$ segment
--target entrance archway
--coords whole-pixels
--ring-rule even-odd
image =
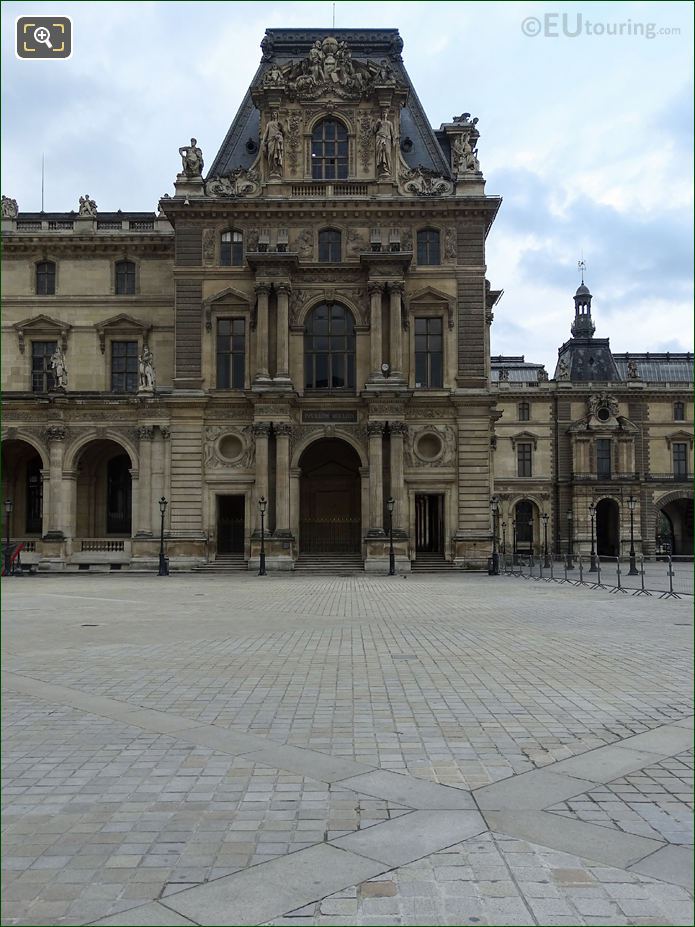
[[[531,499],[525,498],[518,501],[514,508],[516,551],[517,553],[529,555],[538,550],[539,528],[539,521],[540,513],[537,505]]]
[[[122,446],[114,441],[106,439],[89,442],[81,451],[77,465],[78,473],[76,491],[76,535],[83,538],[96,538],[112,536],[130,537],[132,530],[132,484],[130,470],[133,466],[130,458]]]
[[[599,556],[614,557],[619,556],[620,526],[620,512],[618,504],[615,500],[604,498],[599,501],[596,506],[596,548]]]
[[[312,443],[302,454],[299,461],[301,471],[300,486],[300,517],[299,550],[304,553],[359,553],[361,549],[361,480],[359,470],[361,463],[357,452],[344,440],[333,438],[325,438]]]
[[[693,498],[682,498],[673,500],[664,505],[658,513],[656,528],[656,536],[657,550],[662,549],[667,545],[671,554],[678,556],[693,556]]]
[[[42,536],[43,504],[43,476],[44,462],[36,449],[26,441],[19,439],[8,439],[2,443],[2,501],[8,499],[12,500],[13,506],[9,524],[11,537],[15,539],[26,537],[38,537]]]

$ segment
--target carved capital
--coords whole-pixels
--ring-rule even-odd
[[[293,429],[291,423],[276,423],[274,426],[274,431],[276,436],[291,437],[293,433]]]
[[[391,422],[389,425],[389,429],[392,436],[396,436],[395,435],[403,437],[407,435],[408,430],[407,426],[405,422]]]
[[[367,423],[366,428],[368,438],[376,437],[380,437],[383,435],[385,426],[383,422],[376,421],[372,421]]]
[[[255,292],[257,296],[265,295],[267,296],[270,292],[270,284],[264,281],[260,281],[255,284]]]
[[[66,436],[66,428],[61,424],[53,424],[46,427],[43,432],[43,437],[47,442],[60,441],[64,440]]]
[[[137,427],[136,431],[137,437],[141,440],[152,440],[154,433],[154,426],[146,425],[142,425]]]
[[[277,295],[281,294],[285,295],[289,298],[292,292],[292,288],[289,281],[284,281],[275,284],[275,288]]]
[[[368,292],[371,297],[375,294],[381,294],[384,289],[384,284],[374,281],[370,281],[367,286]]]
[[[390,294],[393,293],[403,294],[405,287],[404,281],[394,281],[388,283],[388,291]]]
[[[159,428],[162,439],[166,440],[170,438],[170,427],[167,425],[160,425]]]
[[[252,430],[255,438],[259,438],[263,437],[267,439],[270,433],[270,423],[266,422],[255,422],[252,426]]]

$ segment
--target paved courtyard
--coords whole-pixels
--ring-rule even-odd
[[[3,585],[3,925],[441,925],[687,925],[692,923],[692,599],[663,601],[499,576],[338,577],[225,575],[65,576],[8,579]]]

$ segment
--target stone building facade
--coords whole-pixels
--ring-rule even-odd
[[[13,501],[9,530],[40,569],[122,569],[155,565],[162,523],[173,569],[221,563],[258,568],[262,529],[268,569],[293,569],[325,556],[376,571],[386,570],[391,527],[398,570],[436,561],[465,569],[484,568],[492,543],[491,496],[501,496],[505,522],[519,521],[518,545],[538,546],[537,518],[547,510],[557,545],[565,538],[561,512],[574,506],[576,531],[583,531],[582,508],[591,491],[622,504],[625,491],[639,494],[639,540],[653,550],[659,512],[693,496],[669,465],[687,444],[685,472],[692,473],[691,359],[664,359],[614,355],[614,368],[587,380],[576,336],[563,347],[554,380],[519,358],[490,358],[490,327],[499,294],[486,279],[485,243],[501,201],[487,194],[477,155],[478,123],[467,112],[433,130],[404,69],[398,30],[270,30],[265,34],[260,67],[209,169],[195,139],[183,146],[173,194],[161,198],[158,213],[102,213],[87,194],[70,214],[24,213],[3,196],[4,275],[3,352],[3,493]],[[605,431],[616,463],[610,481],[594,479],[595,442]],[[674,402],[684,404],[683,421],[673,419]],[[524,402],[530,417],[517,418]]]

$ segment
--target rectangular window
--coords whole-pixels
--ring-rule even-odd
[[[443,388],[443,323],[441,317],[433,318],[415,318],[415,373],[416,387],[427,388]]]
[[[610,479],[612,471],[611,464],[611,443],[610,439],[597,439],[596,445],[597,477],[601,479]]]
[[[517,446],[517,467],[518,477],[532,477],[532,443],[519,443]]]
[[[32,343],[32,392],[45,392],[55,387],[55,381],[53,373],[50,366],[50,360],[57,347],[57,342],[53,341],[45,342],[40,342],[36,341]]]
[[[219,319],[217,323],[217,377],[216,384],[218,389],[243,389],[245,385],[245,319]]]
[[[686,443],[674,443],[672,446],[673,462],[673,474],[677,477],[688,477],[688,463],[687,452],[688,448]]]
[[[111,390],[118,393],[129,392],[136,392],[138,388],[138,341],[111,341]]]

